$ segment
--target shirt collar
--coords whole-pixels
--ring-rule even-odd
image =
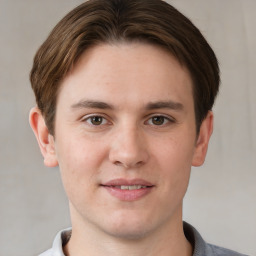
[[[53,244],[52,251],[54,256],[65,256],[63,252],[63,247],[69,240],[71,236],[72,230],[73,229],[70,228],[63,230],[58,233],[55,238]]]
[[[183,227],[185,235],[188,241],[192,244],[193,248],[193,256],[205,256],[207,251],[207,245],[199,233],[194,227],[189,224],[185,222],[183,222]],[[53,243],[52,251],[54,256],[65,256],[63,252],[63,247],[69,240],[71,236],[72,230],[73,229],[69,228],[59,232],[56,236]]]

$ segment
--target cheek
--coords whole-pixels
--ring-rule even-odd
[[[170,138],[165,140],[163,144],[155,154],[154,158],[157,159],[156,164],[156,168],[160,167],[159,174],[159,178],[164,181],[164,187],[165,193],[170,194],[170,189],[172,194],[183,196],[185,193],[187,188],[190,175],[193,156],[194,148],[194,143],[189,137],[186,139],[182,136],[180,140],[175,138],[175,139]]]
[[[72,194],[85,194],[84,192],[88,190],[97,185],[97,175],[100,169],[100,167],[104,158],[102,150],[97,149],[97,143],[91,143],[87,139],[86,143],[83,139],[76,139],[71,137],[66,140],[58,141],[57,148],[57,154],[63,185],[69,197]]]
[[[195,137],[190,135],[185,137],[183,132],[180,136],[174,135],[176,136],[170,136],[157,143],[154,148],[155,154],[155,158],[160,160],[159,164],[162,164],[161,163],[165,165],[171,169],[180,169],[182,170],[191,168],[193,156],[195,148],[195,143],[193,137]]]
[[[74,172],[77,174],[84,173],[87,169],[87,171],[91,169],[94,165],[96,165],[101,161],[104,147],[101,143],[96,141],[92,139],[88,139],[87,137],[80,135],[75,136],[74,134],[72,137],[72,132],[65,134],[70,134],[70,136],[62,136],[61,140],[57,141],[56,145],[57,151],[57,156],[61,170],[67,170],[70,172]]]

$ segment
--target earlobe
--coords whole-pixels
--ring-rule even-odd
[[[49,132],[42,115],[40,110],[36,107],[35,107],[31,109],[29,117],[30,125],[35,135],[42,154],[44,158],[44,164],[49,167],[54,167],[58,165],[57,156],[56,157],[54,138]]]
[[[193,157],[192,164],[194,166],[200,166],[204,163],[208,147],[209,142],[213,129],[213,115],[212,111],[208,111],[208,113],[206,117],[203,121],[201,125],[200,130],[196,143],[196,145]]]

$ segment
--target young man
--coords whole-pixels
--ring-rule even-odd
[[[30,111],[30,122],[39,144],[46,166],[59,166],[65,190],[69,199],[72,228],[60,232],[53,243],[53,247],[42,255],[92,256],[105,255],[167,256],[176,255],[184,256],[195,255],[241,255],[235,252],[205,243],[197,231],[190,225],[182,222],[182,204],[189,180],[191,166],[199,166],[203,164],[213,127],[213,114],[211,110],[219,87],[219,72],[217,60],[211,48],[198,30],[188,19],[167,3],[159,0],[91,0],[76,8],[60,21],[36,54],[31,74],[31,83],[36,96],[37,106]]]

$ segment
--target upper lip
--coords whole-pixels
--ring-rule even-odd
[[[154,185],[152,183],[142,179],[125,179],[121,178],[119,179],[115,179],[105,182],[107,183],[100,184],[103,186],[119,186],[123,185],[127,186],[138,185],[146,186],[150,187]]]

